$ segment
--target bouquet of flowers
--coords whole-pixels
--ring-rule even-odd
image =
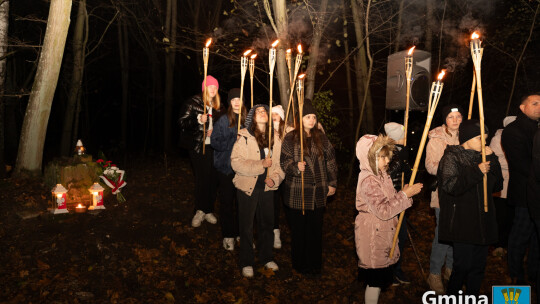
[[[112,194],[116,195],[117,201],[121,203],[126,201],[125,197],[121,194],[121,188],[125,187],[127,183],[124,181],[124,177],[125,171],[120,169],[114,164],[110,161],[105,161],[102,159],[98,159],[96,162],[100,165],[102,169],[102,173],[99,177],[111,190]]]

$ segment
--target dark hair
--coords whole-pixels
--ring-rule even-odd
[[[522,105],[527,101],[529,97],[534,96],[540,96],[540,92],[534,92],[529,94],[528,94],[522,97],[520,103],[520,105]]]
[[[312,129],[311,128],[310,135],[315,148],[313,151],[311,149],[307,148],[307,132],[303,129],[303,136],[304,156],[309,156],[320,158],[324,156],[324,152],[323,141],[322,136],[323,138],[324,134],[319,128],[318,125],[318,119]],[[300,137],[300,123],[296,123],[296,128],[292,131],[294,135],[294,139],[299,141]],[[311,155],[311,151],[315,154]],[[303,118],[298,118],[301,119]]]
[[[280,138],[282,138],[283,134],[285,131],[285,121],[280,117],[279,127],[278,130],[275,130]],[[273,119],[272,122],[273,124]]]
[[[257,123],[256,119],[257,116],[256,109],[253,114],[253,121],[251,124],[251,130],[249,130],[254,136],[260,149],[262,149],[268,147],[269,130],[268,127],[265,127],[265,131],[263,132],[260,131],[257,125]],[[267,112],[269,112],[263,107],[259,107],[262,108]]]
[[[235,114],[234,112],[231,104],[230,103],[227,112],[227,116],[230,123],[229,122],[229,127],[233,127],[238,125],[237,116],[236,112]],[[241,105],[241,122],[240,122],[242,126],[244,125],[247,114],[247,110],[244,106],[242,102]]]

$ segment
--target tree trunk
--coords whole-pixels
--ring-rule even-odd
[[[121,141],[120,145],[125,155],[127,144],[127,134],[128,124],[127,117],[129,85],[129,45],[126,20],[121,16],[118,21],[118,39],[119,53],[121,72],[121,88],[122,92],[121,115]]]
[[[5,1],[0,4],[0,59],[0,82],[0,178],[6,177],[5,160],[5,112],[4,100],[7,63],[7,58],[5,58],[8,48],[8,36],[9,14],[9,1]]]
[[[350,51],[349,52],[348,32],[347,15],[347,11],[348,7],[345,6],[345,0],[342,0],[343,16],[343,33],[344,41],[345,59],[346,57],[345,64],[346,71],[347,91],[348,95],[349,115],[349,122],[350,130],[352,130],[354,123],[354,104],[352,92],[352,88],[351,69],[349,57]],[[355,146],[355,140],[354,136],[351,136],[352,140],[352,146]]]
[[[394,44],[394,52],[398,52],[400,49],[401,41],[401,32],[403,25],[403,16],[404,4],[405,0],[400,0],[399,4],[398,19],[396,27],[396,36]]]
[[[353,17],[357,43],[359,50],[356,57],[355,64],[357,96],[360,114],[362,114],[364,94],[366,97],[366,105],[367,107],[366,112],[367,116],[366,123],[366,128],[368,132],[372,132],[373,126],[372,113],[372,101],[369,86],[366,82],[368,75],[368,71],[367,56],[365,46],[365,36],[364,29],[365,17],[362,5],[358,3],[358,0],[353,0],[352,5]],[[360,115],[359,120],[363,119]],[[366,94],[363,90],[367,90]]]
[[[43,151],[47,127],[53,99],[57,84],[69,26],[72,0],[51,0],[50,8],[45,36],[36,74],[25,115],[22,128],[16,165],[15,170],[15,175],[21,176],[25,173],[33,174],[41,174]]]
[[[170,151],[171,141],[171,128],[173,95],[174,77],[175,58],[176,52],[175,53],[176,39],[177,17],[177,1],[167,0],[167,15],[165,27],[165,36],[169,39],[171,47],[166,49],[166,58],[165,62],[166,66],[165,78],[164,119],[164,152],[167,153]]]
[[[64,116],[61,143],[61,155],[68,156],[74,147],[74,142],[72,142],[72,138],[77,136],[76,132],[73,132],[76,128],[73,121],[79,121],[73,117],[78,113],[77,111],[80,94],[79,94],[81,87],[84,70],[84,46],[83,39],[87,15],[86,10],[86,0],[80,0],[78,9],[77,18],[74,30],[73,39],[73,64],[72,75],[66,109]]]
[[[307,68],[306,95],[305,93],[306,98],[313,100],[316,73],[315,72],[317,65],[319,54],[320,43],[324,28],[326,19],[325,17],[327,12],[328,0],[322,0],[320,7],[317,13],[316,22],[314,26],[314,30],[313,37],[311,42],[309,60]]]
[[[285,0],[273,0],[273,7],[278,33],[276,33],[282,43],[279,46],[277,53],[277,66],[276,73],[278,79],[280,102],[284,109],[287,109],[290,92],[290,84],[285,52],[286,47],[283,43],[288,40],[288,22],[287,9]]]
[[[426,0],[426,28],[425,47],[426,51],[430,52],[431,54],[432,50],[433,32],[435,24],[434,20],[433,7],[433,1],[435,0]]]

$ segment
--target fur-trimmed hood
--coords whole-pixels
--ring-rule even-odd
[[[379,174],[378,165],[378,155],[382,148],[386,146],[392,146],[393,149],[394,141],[387,136],[364,135],[357,143],[356,151],[356,155],[360,163],[360,170],[364,172],[368,172],[376,176],[380,175]]]

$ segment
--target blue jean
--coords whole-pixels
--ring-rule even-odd
[[[436,221],[435,236],[432,243],[432,248],[430,260],[430,273],[438,275],[441,274],[442,268],[446,261],[446,269],[452,269],[453,265],[453,249],[451,245],[443,244],[439,243],[438,239],[439,221],[440,208],[435,208]]]
[[[256,217],[257,229],[257,235],[258,239],[257,246],[259,263],[265,264],[273,260],[273,250],[274,234],[273,236],[274,206],[273,197],[274,191],[264,191],[264,188],[255,188],[250,196],[239,190],[237,191],[238,207],[240,242],[240,267],[254,266],[253,233],[253,226]]]

